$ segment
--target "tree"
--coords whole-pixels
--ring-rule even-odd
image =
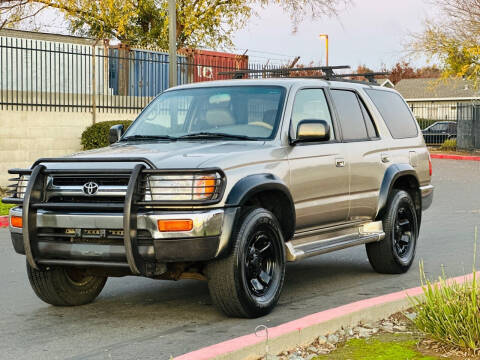
[[[25,2],[56,9],[62,12],[70,24],[72,33],[88,36],[99,39],[106,38],[119,40],[130,45],[153,46],[167,48],[168,40],[168,0],[22,0]],[[243,27],[248,19],[255,14],[254,6],[265,6],[276,4],[289,14],[295,27],[307,15],[315,17],[336,15],[339,9],[349,4],[351,0],[193,0],[177,0],[177,44],[179,48],[204,46],[209,47],[219,47],[232,45],[231,39],[233,32]]]
[[[43,10],[47,7],[45,6],[32,4],[30,0],[0,0],[0,29],[13,27],[20,23],[33,19]]]
[[[425,21],[423,31],[413,35],[412,43],[413,51],[419,53],[427,55],[431,59],[439,60],[442,65],[442,73],[443,77],[458,76],[472,80],[477,87],[480,81],[480,0],[433,0],[436,5],[441,9],[441,15],[435,20],[429,20]]]

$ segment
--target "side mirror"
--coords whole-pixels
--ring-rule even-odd
[[[303,120],[298,123],[296,137],[293,142],[295,143],[300,142],[319,142],[326,141],[330,140],[330,127],[328,123],[324,120]]]
[[[124,132],[124,127],[122,124],[118,124],[111,127],[109,131],[109,143],[112,144],[118,142]]]

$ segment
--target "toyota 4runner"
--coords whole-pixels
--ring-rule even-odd
[[[228,316],[256,317],[268,314],[279,300],[287,263],[365,243],[372,269],[380,273],[399,274],[407,271],[414,259],[423,210],[431,205],[433,194],[431,161],[420,128],[406,103],[396,91],[367,83],[290,78],[286,79],[235,80],[193,84],[170,89],[154,99],[125,132],[121,124],[110,128],[110,147],[59,158],[38,159],[29,169],[11,169],[10,195],[3,202],[18,205],[10,211],[10,232],[15,251],[26,256],[28,277],[37,297],[50,304],[60,306],[82,305],[92,301],[99,295],[108,277],[131,275],[170,280],[193,279],[206,280],[214,303]]]

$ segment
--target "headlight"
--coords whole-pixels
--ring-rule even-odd
[[[220,195],[221,179],[220,174],[212,173],[214,174],[188,175],[152,175],[147,178],[145,193],[145,201],[171,201],[214,200]]]
[[[23,199],[25,194],[29,179],[30,179],[30,175],[21,175],[16,187],[16,192],[14,197],[18,198]]]

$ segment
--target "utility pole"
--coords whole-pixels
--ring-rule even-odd
[[[177,62],[176,31],[176,0],[168,0],[168,6],[169,28],[169,86],[172,87],[177,85]]]
[[[319,37],[321,38],[325,38],[326,52],[326,66],[329,66],[329,41],[328,34],[320,34]]]

